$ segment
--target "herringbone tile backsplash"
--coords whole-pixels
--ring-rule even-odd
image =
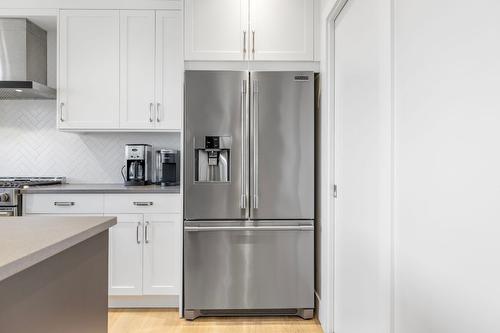
[[[65,176],[70,183],[122,183],[120,170],[124,162],[124,145],[128,143],[145,143],[152,144],[154,149],[165,147],[179,149],[180,145],[180,135],[176,133],[84,133],[80,134],[74,133],[60,132],[56,130],[56,101],[0,101],[0,176]]]

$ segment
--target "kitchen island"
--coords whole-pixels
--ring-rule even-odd
[[[71,217],[31,216],[6,218],[0,219],[0,332],[26,333],[31,332],[46,333],[103,333],[107,331],[108,271],[108,229],[117,223],[115,217]]]

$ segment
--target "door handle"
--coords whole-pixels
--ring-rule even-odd
[[[220,231],[314,231],[314,226],[310,226],[241,226],[209,227],[185,227],[184,230],[188,232],[197,232]]]
[[[161,122],[160,115],[160,108],[161,104],[159,103],[157,103],[156,106],[156,120],[158,123]]]
[[[154,103],[150,103],[149,108],[149,122],[153,122],[153,115],[152,115],[153,113]]]
[[[259,125],[259,92],[258,81],[254,79],[253,84],[253,125],[252,123],[253,131],[253,191],[252,195],[253,207],[254,209],[258,209],[259,205],[258,186],[258,167],[259,133],[258,127]]]
[[[64,119],[64,115],[63,112],[65,104],[62,101],[60,104],[60,121],[62,122],[66,121]]]
[[[247,198],[246,165],[246,154],[247,156],[246,147],[246,143],[247,133],[245,125],[247,116],[246,107],[247,85],[247,81],[243,79],[241,89],[241,150],[241,187],[240,208],[247,210]]]
[[[136,238],[137,244],[140,244],[141,242],[141,238],[139,234],[140,234],[141,222],[138,222],[136,229]]]
[[[145,243],[149,243],[149,227],[150,223],[148,220],[145,224]]]

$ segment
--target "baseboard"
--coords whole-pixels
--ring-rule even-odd
[[[111,308],[178,308],[179,302],[179,296],[172,295],[174,296],[109,296],[108,301],[108,307]]]

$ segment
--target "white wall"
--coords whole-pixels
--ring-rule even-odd
[[[82,183],[122,183],[120,170],[124,162],[124,145],[128,143],[147,143],[157,147],[180,148],[180,135],[175,133],[90,133],[82,134],[63,132],[56,130],[56,101],[44,101],[0,101],[0,177],[11,176],[66,176],[69,182]]]
[[[396,0],[395,15],[395,41],[396,63],[395,69],[397,137],[396,164],[396,309],[396,333],[500,333],[500,64],[500,2],[495,0],[458,1],[442,0]]]

